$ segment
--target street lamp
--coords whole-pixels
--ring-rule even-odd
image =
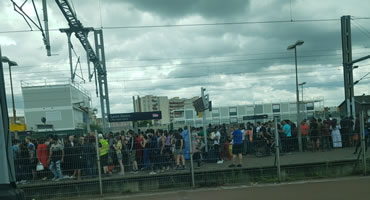
[[[302,93],[301,96],[301,100],[303,103],[303,87],[306,83],[307,82],[303,82],[297,85],[301,86]]]
[[[6,56],[2,56],[1,58],[1,62],[7,62],[9,67],[10,82],[11,88],[12,105],[13,109],[13,122],[15,125],[16,121],[16,112],[14,98],[13,88],[12,79],[11,67],[14,66],[18,66],[18,64],[16,62],[12,61],[7,57]]]
[[[291,50],[294,49],[295,57],[295,64],[296,82],[296,97],[297,115],[297,121],[298,133],[298,137],[299,151],[302,152],[302,138],[301,131],[299,127],[299,118],[300,112],[299,99],[298,82],[297,62],[297,46],[299,46],[303,45],[304,41],[302,40],[297,40],[295,44],[289,45],[287,48],[287,50]]]

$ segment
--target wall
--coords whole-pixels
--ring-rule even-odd
[[[50,116],[47,120],[46,124],[53,124],[55,130],[59,130],[74,129],[74,127],[72,115],[72,108],[70,107],[61,108],[63,107],[58,107],[56,108],[47,108],[42,111],[31,111],[25,112],[25,115],[27,127],[28,130],[37,130],[36,127],[37,124],[42,124],[41,119],[43,117],[47,117],[47,115],[55,115],[53,116],[59,115],[60,119],[50,119]]]

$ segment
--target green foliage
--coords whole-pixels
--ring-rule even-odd
[[[149,123],[149,127],[153,125],[151,120],[144,120],[142,121],[138,121],[137,123],[138,127],[147,127]]]

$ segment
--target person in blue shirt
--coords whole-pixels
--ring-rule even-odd
[[[290,139],[292,135],[291,131],[291,127],[289,123],[288,124],[287,120],[283,120],[282,123],[282,131],[284,135],[282,136],[284,136],[282,140],[282,147],[284,152],[288,152],[290,148],[290,147],[289,143],[292,142]]]
[[[191,159],[190,158],[190,148],[189,133],[188,128],[189,127],[185,126],[183,131],[181,133],[182,138],[183,136],[184,144],[184,158],[187,160]]]
[[[285,121],[283,121],[283,130],[286,137],[291,137],[292,136],[291,133],[291,126]]]
[[[243,134],[240,129],[239,129],[238,126],[234,127],[234,130],[232,134],[233,145],[232,148],[232,155],[233,153],[232,164],[228,167],[233,167],[237,166],[238,167],[242,167],[242,156],[243,146],[243,142],[242,137],[243,139]],[[236,159],[237,155],[239,158],[239,163],[240,164],[236,165]]]

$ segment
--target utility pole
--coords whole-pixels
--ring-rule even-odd
[[[299,152],[301,152],[303,151],[302,138],[300,128],[300,108],[299,95],[298,84],[298,80],[297,57],[297,50],[298,49],[294,48],[295,54],[295,64],[296,82],[296,100],[297,112],[296,116],[297,120],[297,126],[296,126],[298,130],[298,136]]]
[[[370,59],[370,55],[365,56],[354,60],[352,60],[352,55],[351,32],[351,16],[347,15],[349,16],[342,16],[341,19],[341,25],[342,47],[343,67],[344,81],[345,97],[347,116],[349,117],[351,116],[355,118],[356,116],[355,104],[354,89],[354,85],[359,82],[357,80],[354,84],[353,77],[353,69],[357,68],[359,66],[353,66],[355,63],[360,62],[367,59]]]
[[[10,78],[11,94],[12,101],[13,117],[13,123],[16,124],[16,111],[14,97],[13,87],[12,72],[12,66],[17,66],[16,62],[15,64],[14,62],[13,64],[9,62],[8,64],[9,66],[9,74]]]
[[[342,16],[341,19],[341,27],[342,45],[343,67],[344,81],[345,97],[347,116],[348,117],[352,116],[355,117],[354,112],[355,112],[354,103],[354,98],[353,77],[353,69],[351,64],[352,60],[352,54],[351,33],[351,16],[347,15],[349,16]]]
[[[303,40],[299,40],[295,42],[297,43],[288,46],[287,50],[291,50],[294,49],[295,61],[295,66],[296,84],[296,98],[297,114],[296,116],[297,120],[298,138],[299,153],[303,151],[302,138],[300,127],[300,105],[299,98],[298,81],[298,75],[297,58],[297,46],[300,46],[304,44],[304,42]]]

